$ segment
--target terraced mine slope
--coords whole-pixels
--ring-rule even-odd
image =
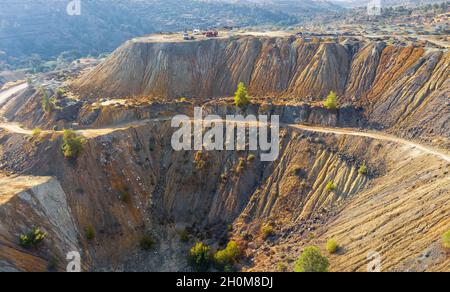
[[[372,125],[395,129],[396,133],[411,138],[432,139],[439,137],[444,139],[443,143],[448,143],[449,124],[448,115],[449,70],[450,56],[448,52],[414,47],[404,47],[354,40],[345,40],[341,42],[307,42],[302,39],[270,36],[232,36],[219,39],[188,42],[173,41],[163,42],[157,37],[140,38],[126,43],[101,65],[74,82],[73,87],[84,93],[104,97],[162,96],[171,98],[188,97],[202,98],[232,96],[239,81],[247,84],[252,95],[266,97],[289,97],[301,100],[316,101],[322,100],[332,90],[341,95],[341,103],[351,102],[363,106]]]
[[[65,270],[67,252],[80,251],[84,270],[169,271],[192,271],[186,259],[187,251],[200,240],[218,250],[233,238],[240,246],[244,255],[235,268],[246,271],[292,270],[296,259],[307,245],[317,245],[325,252],[325,241],[334,237],[342,247],[338,253],[329,256],[331,271],[367,271],[371,252],[381,254],[383,271],[450,271],[448,252],[441,244],[441,236],[450,228],[450,176],[448,80],[449,54],[445,52],[359,41],[309,43],[302,40],[264,36],[241,36],[193,42],[134,40],[119,48],[109,59],[71,83],[71,92],[57,99],[57,106],[48,111],[42,109],[42,90],[26,85],[0,94],[4,121],[0,123],[0,270],[41,271],[49,267]],[[171,117],[181,113],[192,116],[193,104],[201,104],[205,113],[224,115],[238,112],[226,96],[231,95],[239,81],[246,81],[254,98],[245,112],[280,114],[280,158],[274,162],[261,162],[258,151],[175,152],[171,146]],[[61,151],[62,129],[71,127],[87,139],[77,159],[66,159]],[[19,236],[37,227],[49,234],[43,242],[30,249],[19,245]],[[338,91],[341,103],[340,110],[325,110],[319,102],[331,90]],[[141,239],[147,235],[154,239],[153,250],[145,251],[140,248]],[[54,96],[54,89],[47,88],[47,95]],[[193,97],[178,101],[179,96]],[[262,232],[269,225],[272,232]],[[335,188],[326,187],[331,180]]]

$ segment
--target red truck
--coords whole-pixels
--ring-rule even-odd
[[[218,31],[207,31],[205,34],[206,37],[211,38],[218,37],[219,35]]]

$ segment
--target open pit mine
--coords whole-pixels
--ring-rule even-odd
[[[79,254],[82,271],[195,271],[188,257],[193,246],[201,242],[214,252],[222,250],[231,242],[239,248],[239,256],[230,260],[227,268],[239,271],[294,271],[298,258],[308,246],[317,246],[329,261],[329,271],[365,271],[378,268],[370,266],[371,256],[379,255],[382,271],[450,271],[449,248],[443,241],[443,235],[450,230],[450,55],[447,50],[395,45],[363,39],[342,38],[337,41],[314,40],[274,35],[244,35],[187,41],[164,38],[158,35],[133,39],[124,44],[99,64],[55,85],[51,82],[22,82],[0,90],[0,271],[66,271],[68,253]],[[274,161],[261,161],[259,150],[225,151],[173,150],[171,118],[177,115],[193,116],[195,107],[200,107],[205,115],[278,115],[280,120],[279,139],[279,157]],[[241,81],[248,90],[250,101],[245,107],[237,107],[232,98]],[[337,108],[326,108],[323,103],[332,90],[339,100]],[[330,252],[326,248],[331,239],[340,247]],[[208,270],[220,270],[213,263]]]

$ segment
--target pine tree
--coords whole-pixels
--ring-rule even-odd
[[[247,89],[244,84],[243,82],[240,82],[236,91],[234,101],[236,106],[240,108],[242,108],[249,104],[250,102],[250,98],[249,98]]]
[[[52,105],[48,96],[48,94],[46,90],[42,87],[40,88],[39,89],[39,93],[41,96],[41,106],[43,111],[47,113],[52,111]]]
[[[324,102],[324,106],[325,108],[330,110],[334,110],[338,108],[337,96],[335,92],[333,91],[331,91],[327,98]]]

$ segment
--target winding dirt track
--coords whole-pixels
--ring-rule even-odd
[[[19,85],[17,85],[15,86],[3,91],[0,91],[0,106],[6,102],[9,98],[23,90],[24,90],[29,87],[27,83],[23,83]]]
[[[281,124],[282,127],[305,131],[329,134],[355,136],[362,137],[391,142],[411,148],[411,150],[417,150],[425,154],[432,155],[447,162],[450,162],[450,155],[443,150],[439,150],[414,142],[391,135],[380,132],[367,132],[346,128],[334,128],[294,124]],[[100,136],[109,134],[116,131],[124,130],[128,128],[142,126],[152,122],[159,122],[168,121],[172,118],[165,117],[161,118],[142,120],[106,128],[86,129],[75,131],[79,134],[87,138],[94,138]],[[1,122],[0,127],[10,132],[19,134],[28,135],[32,135],[32,130],[23,128],[19,124],[10,122]],[[0,93],[0,105],[14,95],[27,88],[28,84],[21,84]],[[43,131],[43,133],[50,133],[54,131]]]
[[[370,132],[356,131],[355,129],[341,128],[333,128],[319,127],[300,125],[294,125],[290,124],[286,127],[308,131],[341,135],[357,136],[362,137],[391,142],[406,146],[415,149],[419,150],[421,152],[435,156],[450,163],[450,155],[442,150],[437,150],[427,146],[391,135],[380,132]]]

